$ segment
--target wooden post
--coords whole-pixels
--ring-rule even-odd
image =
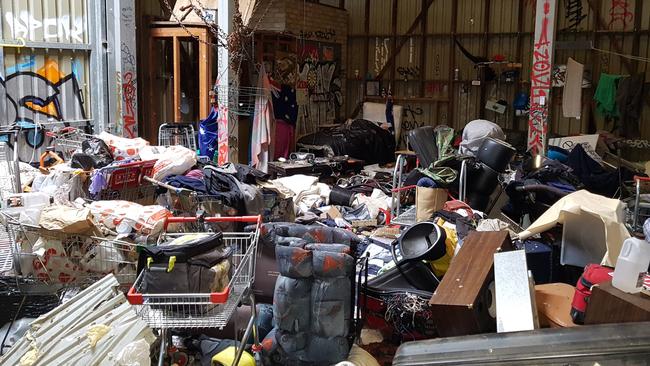
[[[174,71],[173,76],[174,114],[174,122],[181,122],[181,94],[180,77],[181,73],[180,62],[180,41],[179,37],[174,36],[172,39],[173,45],[173,67]]]
[[[210,46],[205,42],[209,42],[208,31],[207,29],[203,29],[200,34],[199,39],[202,41],[198,42],[199,52],[199,111],[197,115],[199,119],[204,119],[209,113],[209,95],[210,83],[209,72],[210,68],[209,56]]]
[[[551,96],[553,58],[556,18],[557,0],[537,0],[535,27],[531,75],[530,107],[528,133],[528,150],[534,154],[545,154],[546,138],[548,130],[548,125]]]

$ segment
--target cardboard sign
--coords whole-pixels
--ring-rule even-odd
[[[598,134],[593,134],[591,135],[583,135],[573,136],[558,138],[549,139],[548,144],[552,146],[556,146],[564,149],[570,151],[578,144],[587,143],[591,146],[595,152],[599,136]]]

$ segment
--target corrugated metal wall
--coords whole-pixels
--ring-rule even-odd
[[[90,64],[89,55],[88,8],[86,0],[58,0],[22,1],[1,0],[0,11],[2,13],[1,38],[14,43],[20,43],[19,39],[25,40],[30,47],[17,48],[9,47],[2,47],[0,87],[0,124],[5,125],[21,121],[44,123],[55,121],[86,121],[91,116],[90,103]]]
[[[511,106],[517,91],[529,92],[531,63],[532,35],[534,28],[534,0],[434,0],[427,14],[425,41],[422,42],[421,26],[417,26],[404,45],[395,62],[381,79],[382,87],[391,88],[398,104],[407,106],[406,127],[447,123],[460,130],[468,122],[482,116],[496,122],[505,128],[527,130],[527,117],[516,117]],[[594,87],[583,89],[583,116],[581,120],[563,118],[561,112],[562,88],[553,88],[551,131],[563,135],[588,132],[591,127],[613,129],[593,113],[592,97],[601,72],[616,74],[646,73],[646,82],[650,82],[650,67],[647,62],[636,62],[585,48],[584,43],[593,40],[595,47],[608,51],[650,57],[650,0],[560,0],[558,6],[557,42],[584,41],[582,48],[556,49],[555,64],[564,64],[571,57],[584,64],[591,74]],[[345,2],[350,15],[348,65],[348,115],[363,97],[359,91],[364,84],[363,77],[355,77],[367,70],[369,78],[374,78],[421,11],[422,0],[369,0],[369,33],[364,33],[366,0],[354,0]],[[453,32],[459,42],[473,55],[491,57],[499,53],[511,61],[522,63],[521,77],[510,83],[501,82],[485,83],[481,86],[472,86],[471,81],[476,78],[477,72],[473,64],[453,45]],[[508,110],[503,116],[483,109],[486,99],[505,99],[509,104]],[[569,2],[585,16],[573,29],[565,7]],[[397,6],[397,42],[393,42],[393,5]],[[650,139],[650,123],[641,123],[642,138]],[[644,104],[642,120],[650,121],[650,102]],[[400,67],[404,70],[411,68],[420,68],[417,73],[404,76],[398,72]],[[453,81],[453,68],[459,68],[459,81]],[[644,99],[650,101],[650,87],[647,85]],[[365,47],[368,47],[368,63],[364,65]],[[425,57],[421,66],[420,56],[424,44]],[[590,3],[596,4],[598,12],[590,7]],[[635,25],[640,31],[634,33]]]

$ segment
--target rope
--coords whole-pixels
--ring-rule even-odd
[[[650,62],[650,58],[625,54],[620,53],[592,47],[591,49],[598,52],[615,55],[624,58],[630,59],[635,61],[646,62],[646,63]]]

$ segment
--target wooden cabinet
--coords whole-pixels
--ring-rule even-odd
[[[465,239],[462,247],[457,255],[453,258],[449,269],[431,299],[432,316],[439,335],[443,337],[456,336],[487,332],[496,330],[496,322],[494,317],[490,315],[489,309],[494,301],[493,293],[489,288],[494,279],[494,273],[493,266],[495,253],[505,250],[512,250],[512,245],[508,232],[501,231],[499,232],[471,232]]]
[[[640,293],[634,294],[629,294],[617,289],[609,281],[593,287],[585,315],[585,324],[594,324],[617,323],[633,322],[650,321],[650,297]]]

